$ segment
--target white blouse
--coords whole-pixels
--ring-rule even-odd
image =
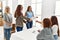
[[[57,30],[58,32],[58,26],[57,25],[53,25],[52,29],[53,33],[53,35],[58,35]]]

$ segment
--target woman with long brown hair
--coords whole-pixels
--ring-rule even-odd
[[[56,16],[52,16],[51,18],[52,26],[51,24],[53,32],[53,37],[54,35],[55,40],[58,40],[59,30],[58,20]]]
[[[30,19],[31,20],[27,20],[26,27],[27,25],[27,29],[32,28],[33,22],[32,18],[34,17],[33,10],[32,12],[32,7],[30,6],[29,5],[25,14],[26,17]]]
[[[23,19],[30,20],[28,18],[24,17],[22,12],[23,8],[22,5],[18,5],[16,10],[15,13],[14,17],[16,18],[16,26],[17,32],[20,31],[24,30],[23,29],[23,22],[25,22],[25,20]]]

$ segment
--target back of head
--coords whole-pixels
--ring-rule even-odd
[[[51,27],[51,23],[50,19],[46,18],[44,19],[43,20],[43,24],[44,28],[50,28]]]

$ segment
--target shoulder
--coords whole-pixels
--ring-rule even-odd
[[[53,24],[52,29],[54,28],[58,28],[58,25],[54,25]]]
[[[54,25],[51,27],[58,27],[58,25]]]

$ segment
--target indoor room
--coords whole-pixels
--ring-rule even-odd
[[[1,40],[7,40],[9,38],[9,40],[39,40],[37,38],[38,35],[45,28],[43,27],[43,20],[44,20],[44,18],[49,18],[49,20],[51,21],[51,18],[52,16],[56,16],[57,17],[57,21],[59,22],[57,24],[58,24],[58,29],[57,30],[58,30],[58,33],[57,33],[59,35],[58,37],[57,40],[60,40],[60,0],[0,0],[0,38]],[[8,27],[6,28],[7,25],[11,26],[11,31],[10,31],[10,34],[7,34],[10,35],[10,38],[8,37],[8,38],[5,38],[5,33],[7,28],[10,28],[10,27]],[[6,13],[8,13],[8,12],[12,15],[9,15],[7,16]],[[30,8],[31,12],[29,12],[28,10],[29,10],[29,7],[32,7]],[[21,6],[21,9],[19,9],[19,6]],[[11,23],[7,22],[9,20],[9,21],[11,21]],[[50,26],[52,26],[53,23],[51,22],[51,25]],[[28,15],[27,13],[32,13]],[[56,28],[51,30],[55,30]],[[19,15],[19,17],[17,15]],[[9,19],[9,17],[11,18]],[[18,19],[20,19],[19,21]],[[54,21],[55,19],[53,19]],[[18,25],[19,23],[20,25]],[[29,16],[32,15],[32,16]],[[21,29],[18,29],[21,28]],[[44,40],[44,39],[41,39]],[[19,14],[18,13],[19,12]],[[22,15],[20,16],[20,15]],[[8,16],[10,16],[8,17]],[[31,18],[31,17],[33,17]],[[12,19],[10,20],[10,19]],[[8,20],[6,21],[6,20]],[[48,23],[47,24],[48,25]],[[12,24],[10,25],[10,24]],[[31,25],[29,26],[29,25]],[[21,26],[19,27],[19,26]],[[30,26],[32,26],[30,27]],[[7,11],[7,12],[6,12]],[[21,12],[20,12],[21,11]],[[27,12],[28,11],[28,12]],[[16,13],[17,13],[17,14]],[[21,13],[21,14],[20,13]],[[6,17],[7,17],[7,18]],[[19,18],[20,17],[20,18]],[[29,18],[30,17],[30,18]],[[55,21],[56,22],[56,21]],[[18,25],[18,26],[17,26]],[[6,29],[5,28],[6,28]],[[9,31],[8,31],[9,32]]]

